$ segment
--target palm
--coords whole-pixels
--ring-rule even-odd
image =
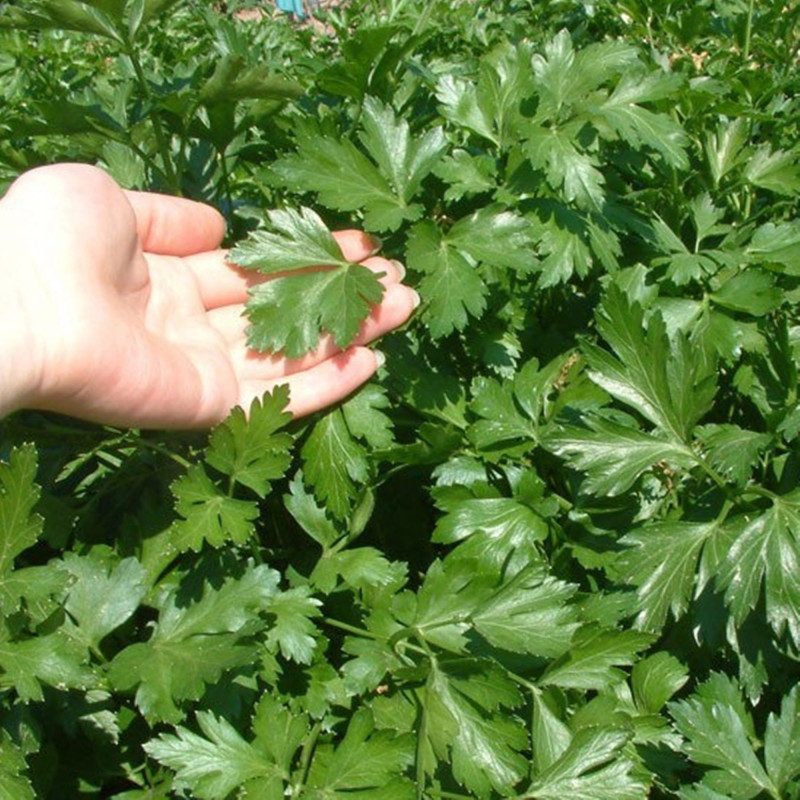
[[[7,240],[14,229],[14,258],[31,265],[23,280],[26,317],[38,321],[37,338],[41,341],[39,394],[43,407],[112,424],[167,427],[207,426],[221,420],[234,404],[244,405],[280,383],[290,383],[293,411],[304,414],[342,398],[375,371],[375,355],[361,346],[339,354],[328,340],[305,359],[290,361],[277,356],[261,356],[247,349],[242,311],[250,278],[225,262],[224,252],[217,249],[224,232],[224,220],[210,207],[158,195],[122,192],[104,173],[89,167],[63,165],[34,172],[14,186],[5,199],[2,236]],[[383,259],[373,259],[375,268],[387,273],[385,299],[365,325],[360,338],[364,343],[405,321],[413,306],[413,292],[398,283],[397,269]],[[339,235],[349,258],[361,260],[370,254],[367,238],[354,232]]]

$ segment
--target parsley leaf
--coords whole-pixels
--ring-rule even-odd
[[[65,567],[73,581],[64,607],[78,624],[77,635],[88,647],[97,647],[103,638],[130,618],[136,610],[149,588],[145,580],[145,570],[135,558],[127,558],[112,567],[99,560],[88,557],[73,556],[64,559]]]
[[[36,543],[43,529],[43,518],[33,511],[41,494],[35,482],[37,466],[36,448],[29,444],[12,450],[7,463],[0,462],[0,611],[7,616],[17,610],[21,597],[34,585],[33,574],[27,573],[28,579],[20,583],[21,575],[13,571],[14,558]]]
[[[185,474],[172,484],[171,490],[176,499],[176,510],[182,518],[174,523],[170,544],[180,552],[188,550],[200,551],[206,542],[213,547],[221,547],[227,540],[242,544],[251,536],[255,529],[253,524],[259,515],[257,503],[232,498],[213,482],[201,465],[192,465]]]
[[[469,316],[480,318],[485,311],[488,286],[482,275],[482,265],[499,266],[523,272],[532,270],[535,263],[532,247],[532,230],[529,222],[512,212],[489,208],[459,220],[445,234],[434,222],[424,221],[416,224],[410,232],[407,255],[408,266],[424,274],[418,288],[425,304],[422,316],[434,338],[440,338],[456,330],[462,330],[467,324]]]
[[[297,189],[316,192],[324,205],[344,211],[365,208],[364,222],[368,230],[396,230],[404,222],[418,219],[424,210],[420,204],[410,202],[446,147],[446,142],[440,129],[432,129],[419,136],[412,136],[407,121],[398,118],[390,107],[373,97],[365,97],[360,140],[374,161],[369,160],[351,141],[321,137],[312,125],[301,131],[297,140],[298,152],[280,159],[272,168],[283,183]]]
[[[597,113],[616,134],[634,147],[646,146],[660,153],[669,165],[684,170],[688,165],[686,151],[687,137],[681,126],[668,116],[642,108],[638,103],[655,100],[673,94],[681,81],[677,76],[666,73],[652,73],[645,75],[630,73],[623,76],[608,98],[600,104]]]
[[[521,101],[532,93],[532,75],[529,67],[531,55],[529,46],[523,44],[515,47],[508,45],[499,46],[482,61],[477,82],[472,83],[451,75],[446,75],[437,82],[436,93],[442,115],[451,122],[475,133],[501,148],[511,141],[513,130],[520,116],[519,109]]]
[[[692,351],[687,340],[681,336],[672,342],[668,339],[663,318],[658,314],[653,314],[645,328],[643,309],[636,303],[630,303],[622,291],[611,285],[597,316],[598,330],[614,350],[616,359],[595,345],[586,344],[585,351],[590,369],[589,374],[593,381],[624,403],[632,407],[661,429],[677,444],[686,441],[692,427],[706,411],[713,398],[716,386],[714,378],[705,365]]]
[[[319,216],[313,210],[303,207],[298,211],[291,209],[277,209],[269,211],[267,216],[271,229],[254,231],[249,238],[236,245],[229,253],[230,259],[239,266],[269,274],[321,266],[333,266],[346,267],[349,263],[344,257],[338,244]]]
[[[800,589],[792,577],[795,564],[800,570],[800,544],[796,535],[800,527],[800,489],[783,496],[776,496],[771,507],[759,516],[745,515],[730,520],[727,525],[735,530],[736,536],[726,553],[717,578],[719,586],[725,589],[725,598],[736,620],[741,623],[755,605],[764,585],[767,619],[777,634],[788,631],[794,642],[800,644]]]
[[[632,549],[623,552],[618,568],[624,580],[638,587],[637,595],[640,612],[637,618],[638,625],[647,630],[659,630],[663,627],[670,612],[677,621],[686,613],[696,580],[696,570],[701,551],[706,541],[714,535],[718,527],[717,522],[697,523],[675,520],[668,520],[633,530],[621,539],[620,543]]]
[[[0,735],[0,800],[35,800],[35,795],[30,782],[26,775],[27,765],[22,751],[11,742],[7,732],[3,731]]]
[[[644,471],[651,469],[655,464],[665,462],[672,466],[691,467],[695,460],[693,455],[686,446],[600,417],[587,417],[585,421],[588,427],[562,426],[546,436],[544,442],[546,447],[566,460],[569,465],[586,473],[585,489],[595,495],[617,495],[628,490]]]
[[[163,734],[144,745],[149,755],[175,771],[177,787],[188,789],[201,800],[225,800],[234,789],[241,788],[248,792],[257,790],[263,798],[283,797],[284,782],[288,775],[275,763],[243,738],[229,722],[206,711],[198,711],[196,718],[203,736],[183,727],[178,727],[175,734]]]
[[[785,195],[794,195],[800,188],[800,167],[793,153],[779,150],[773,152],[768,144],[757,149],[748,161],[744,171],[745,178],[755,185]]]
[[[445,194],[446,200],[459,200],[469,194],[476,194],[494,189],[496,184],[497,170],[495,161],[487,155],[473,155],[462,149],[455,149],[450,155],[442,159],[434,168],[434,173],[450,185]]]
[[[467,325],[468,314],[479,319],[485,310],[488,288],[477,272],[474,264],[459,250],[449,246],[440,229],[433,222],[425,221],[414,226],[409,238],[407,258],[408,266],[424,275],[417,288],[426,304],[421,313],[434,337],[439,339],[455,330],[461,330]]]
[[[310,596],[308,587],[295,587],[274,596],[268,606],[268,611],[274,617],[267,635],[266,644],[271,647],[278,647],[285,658],[304,664],[311,663],[316,641],[315,637],[316,629],[311,619],[320,616],[319,606],[322,602]]]
[[[782,700],[779,714],[770,714],[767,723],[764,744],[765,762],[768,774],[780,793],[784,792],[786,786],[800,774],[800,706],[798,702],[800,691],[796,685]]]
[[[305,467],[304,472],[306,478],[315,491],[315,495],[322,501],[336,518],[343,519],[347,516],[359,487],[367,482],[369,467],[364,448],[352,437],[341,409],[336,409],[319,420],[303,446],[301,452]]]
[[[268,610],[277,592],[278,573],[266,566],[250,567],[239,579],[231,578],[218,589],[207,588],[200,599],[186,606],[181,604],[177,590],[170,591],[162,601],[158,621],[148,641],[131,644],[115,656],[108,674],[113,684],[123,692],[137,686],[136,703],[148,720],[178,722],[183,716],[180,706],[184,701],[201,697],[206,684],[217,680],[229,669],[253,662],[258,650],[248,640],[257,630],[253,625],[253,616]]]
[[[39,498],[40,491],[34,482],[37,468],[36,449],[31,445],[25,445],[12,451],[7,463],[0,463],[0,554],[0,578],[4,577],[10,572],[15,557],[28,548],[35,544],[42,529],[43,519],[32,512]]]
[[[740,486],[744,486],[750,477],[755,463],[762,452],[770,445],[773,437],[769,434],[746,430],[735,424],[717,424],[701,426],[695,429],[695,435],[706,451],[709,462],[714,469]]]
[[[258,350],[283,351],[288,358],[296,358],[316,349],[323,333],[331,334],[337,346],[344,349],[352,343],[373,306],[379,302],[383,293],[383,288],[372,271],[360,264],[350,264],[330,270],[323,270],[310,274],[298,274],[275,278],[252,289],[247,308],[252,325],[248,330],[248,345]],[[285,313],[287,307],[296,311],[291,316]]]
[[[337,346],[344,348],[350,345],[373,306],[379,302],[383,294],[383,287],[377,275],[364,266],[346,261],[338,245],[319,217],[311,209],[304,208],[299,212],[287,209],[272,211],[269,216],[273,231],[258,230],[231,251],[230,258],[237,264],[271,274],[313,267],[313,271],[295,272],[275,277],[254,287],[247,305],[251,325],[248,329],[248,345],[259,350],[284,351],[289,358],[298,357],[316,348],[323,333],[331,333]],[[295,308],[295,313],[287,316],[285,308]]]
[[[740,800],[749,800],[764,791],[774,797],[780,796],[755,753],[748,734],[748,727],[752,728],[752,721],[742,717],[738,709],[712,697],[695,696],[689,699],[669,705],[678,730],[686,737],[685,751],[694,761],[711,769],[703,779],[703,783],[713,790]]]
[[[633,762],[621,755],[621,750],[628,740],[628,734],[618,730],[598,728],[588,728],[578,732],[562,755],[537,778],[526,795],[533,798],[575,798],[581,800],[643,800],[647,796],[648,786],[635,774]]]
[[[576,588],[562,583],[534,568],[522,571],[509,580],[478,606],[470,617],[476,631],[495,647],[518,653],[523,652],[545,657],[555,657],[561,655],[567,648],[578,625],[575,611],[567,604]]]
[[[453,543],[464,539],[480,531],[485,532],[490,540],[497,538],[506,538],[521,542],[523,538],[528,537],[538,540],[544,539],[547,534],[547,523],[529,507],[512,498],[470,498],[451,501],[443,495],[438,504],[449,512],[438,521],[433,536],[434,541],[444,543]]]
[[[417,192],[423,179],[428,175],[446,148],[446,140],[440,128],[432,128],[420,136],[411,136],[410,128],[406,119],[397,117],[392,109],[373,96],[364,99],[361,141],[378,166],[382,175],[386,176],[399,201],[407,203]],[[417,219],[422,210],[421,206],[413,205],[404,210],[404,219],[411,220]]]
[[[564,688],[598,689],[612,685],[622,680],[623,674],[617,667],[634,663],[637,653],[647,647],[652,640],[651,636],[633,631],[616,631],[587,626],[580,630],[571,644],[568,652],[550,664],[542,678],[542,684],[558,686]]]
[[[413,797],[413,787],[409,781],[397,781],[397,776],[413,762],[413,750],[411,737],[394,735],[389,731],[375,731],[373,717],[368,709],[360,709],[352,716],[343,740],[332,752],[321,750],[311,765],[308,782],[314,797],[346,798],[353,790],[368,791],[380,791],[382,797],[385,789],[391,798]]]
[[[549,184],[555,189],[563,189],[564,199],[570,203],[575,202],[579,207],[599,210],[605,201],[604,176],[598,169],[598,162],[596,158],[579,150],[573,142],[578,132],[576,128],[569,129],[547,128],[532,128],[527,136],[526,153],[535,169],[544,169]]]
[[[71,637],[67,631],[59,630],[51,633],[11,642],[0,628],[0,685],[13,686],[22,701],[42,701],[44,697],[42,684],[63,689],[86,689],[98,685],[98,679],[92,669],[86,665],[88,658],[85,646]]]
[[[283,476],[291,461],[290,450],[293,440],[292,435],[287,432],[278,433],[291,419],[291,414],[285,410],[289,399],[289,386],[283,385],[276,388],[273,394],[253,401],[247,418],[242,408],[236,407],[227,419],[212,431],[205,459],[208,464],[263,497],[269,492],[270,482]]]
[[[432,664],[425,686],[421,693],[425,717],[423,758],[427,770],[432,771],[435,757],[452,761],[453,773],[457,781],[479,797],[488,797],[493,789],[508,793],[527,772],[527,762],[520,753],[527,745],[527,735],[519,720],[505,710],[519,705],[520,698],[515,686],[496,668],[485,662],[461,660]]]

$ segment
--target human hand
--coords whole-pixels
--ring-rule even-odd
[[[290,386],[290,411],[302,416],[344,398],[373,374],[379,364],[376,354],[364,345],[406,321],[418,301],[415,291],[403,285],[399,265],[371,255],[375,244],[363,233],[348,230],[335,235],[346,257],[384,274],[385,296],[363,325],[355,345],[342,352],[325,336],[316,351],[296,360],[276,354],[260,354],[246,348],[243,312],[248,287],[269,278],[231,266],[219,246],[226,228],[222,216],[211,207],[188,200],[156,194],[123,191],[105,172],[87,165],[61,164],[32,170],[16,180],[0,203],[0,415],[22,407],[51,410],[98,422],[123,426],[171,428],[209,427],[223,419],[236,404],[248,409],[252,400],[282,383]]]

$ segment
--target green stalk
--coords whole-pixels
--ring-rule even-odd
[[[745,60],[748,60],[750,55],[752,28],[754,14],[755,0],[749,0],[748,11],[745,34],[744,52],[743,53]]]
[[[130,42],[125,42],[125,53],[130,59],[143,95],[148,105],[148,115],[152,124],[157,146],[163,165],[163,172],[169,186],[175,193],[180,194],[180,187],[170,152],[167,138],[160,115],[155,109],[155,99],[140,61],[133,46]]]
[[[227,163],[227,147],[222,151],[218,151],[222,177],[223,190],[227,205],[227,213],[232,216],[233,200],[231,185],[230,174]]]
[[[417,692],[415,692],[419,710],[419,732],[417,738],[415,757],[415,769],[417,789],[417,800],[423,800],[426,781],[426,776],[423,764],[423,754],[422,749],[427,735],[428,717],[425,704],[421,702]]]
[[[301,752],[299,770],[300,779],[298,784],[292,787],[292,796],[295,797],[304,788],[309,774],[312,756],[319,736],[322,731],[322,723],[318,722],[314,726],[303,744]]]
[[[179,454],[174,452],[158,442],[154,442],[144,438],[139,438],[135,443],[136,446],[156,452],[172,460],[187,470],[193,466],[189,460]]]
[[[384,637],[379,636],[368,630],[363,628],[359,628],[329,617],[323,617],[322,622],[327,625],[337,628],[353,635],[354,635],[379,641],[385,641]]]
[[[419,34],[425,28],[434,9],[434,3],[429,1],[426,5],[421,14],[420,14],[414,27],[411,36],[413,37]]]

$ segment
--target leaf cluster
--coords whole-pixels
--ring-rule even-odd
[[[285,386],[201,436],[112,430],[33,413],[18,414],[0,424],[0,798],[354,798],[479,798],[621,800],[793,800],[800,797],[800,536],[800,406],[800,246],[797,73],[799,6],[720,1],[489,2],[408,0],[333,4],[307,25],[246,2],[35,2],[2,6],[0,161],[3,181],[35,163],[70,157],[101,163],[127,186],[174,190],[221,206],[232,224],[235,261],[267,276],[249,300],[251,346],[300,357],[327,334],[345,348],[382,294],[377,275],[344,258],[328,228],[359,226],[382,237],[385,255],[402,260],[424,303],[409,324],[380,344],[388,359],[378,378],[335,408],[308,420],[290,420]]]

